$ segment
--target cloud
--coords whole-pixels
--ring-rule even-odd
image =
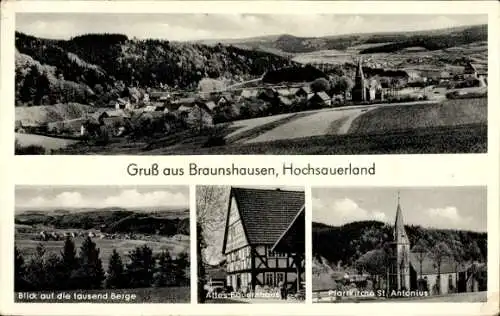
[[[145,38],[160,38],[172,40],[181,40],[235,38],[239,38],[268,35],[289,34],[300,36],[320,36],[355,33],[405,31],[452,27],[456,26],[487,23],[486,15],[346,15],[324,14],[101,14],[63,14],[23,13],[16,16],[17,29],[32,35],[55,38],[66,38],[85,33],[123,33],[130,37]]]
[[[180,193],[174,193],[167,191],[155,191],[151,192],[141,193],[134,189],[122,191],[119,195],[109,197],[104,200],[104,205],[109,206],[118,206],[125,205],[131,207],[167,206],[168,205],[187,205],[188,203],[187,197]]]
[[[75,191],[66,191],[58,194],[52,198],[48,198],[40,195],[18,201],[16,201],[16,206],[24,208],[51,208],[106,207],[131,207],[138,208],[142,207],[175,206],[186,206],[189,204],[188,197],[182,193],[178,192],[171,192],[166,190],[145,192],[142,193],[135,189],[123,190],[116,195],[104,197],[98,197],[87,195],[83,195],[79,192]]]
[[[440,228],[446,228],[450,229],[457,228],[455,229],[467,227],[469,222],[470,222],[474,219],[470,216],[462,216],[458,211],[457,207],[453,206],[448,206],[441,208],[432,208],[426,209],[423,213],[427,216],[422,219],[429,226]]]
[[[383,221],[384,223],[387,219],[386,214],[377,210],[370,210],[360,207],[354,200],[347,198],[338,199],[334,200],[329,203],[323,199],[313,198],[313,216],[314,220],[325,224],[337,226],[356,221],[371,220]]]

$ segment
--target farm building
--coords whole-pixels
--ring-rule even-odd
[[[326,92],[320,92],[316,93],[313,93],[307,96],[309,106],[316,107],[332,106],[331,105],[331,99]]]
[[[476,79],[478,78],[478,74],[476,68],[473,64],[469,62],[469,63],[466,64],[464,68],[463,75],[464,79]]]
[[[459,292],[476,291],[484,288],[487,284],[480,284],[478,276],[477,264],[460,264],[449,258],[444,258],[440,265],[428,254],[421,255],[410,251],[410,241],[406,232],[401,205],[398,196],[398,201],[393,236],[391,264],[389,266],[389,274],[388,284],[389,290],[427,290],[431,294],[446,294],[452,292]],[[421,284],[417,285],[417,279],[422,279]]]
[[[284,283],[287,289],[292,292],[302,290],[305,275],[304,270],[305,264],[304,253],[305,225],[304,192],[239,188],[231,188],[222,251],[226,258],[227,285],[232,287],[236,291],[258,291],[266,287],[272,289],[277,288],[280,283]]]
[[[303,98],[303,99],[308,98],[306,97],[312,93],[312,92],[311,88],[308,86],[304,86],[300,88],[295,92],[296,97]]]
[[[177,111],[179,112],[181,116],[188,126],[195,127],[200,127],[213,126],[213,115],[211,110],[207,106],[204,102],[197,102],[190,106],[184,105],[180,107]]]

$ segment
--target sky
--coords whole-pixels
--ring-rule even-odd
[[[142,186],[138,187],[128,186],[81,186],[77,187],[65,186],[57,187],[59,186],[18,186],[15,191],[16,195],[16,209],[72,208],[94,208],[117,207],[131,208],[150,207],[160,207],[164,208],[175,207],[189,207],[189,188],[180,186]]]
[[[186,41],[206,39],[232,39],[268,35],[291,34],[297,36],[321,36],[360,33],[426,30],[487,23],[487,15],[344,15],[322,14],[304,14],[284,15],[276,14],[123,14],[89,13],[18,13],[16,17],[16,30],[30,35],[47,38],[64,39],[87,33],[118,33],[141,39],[152,38],[176,41]]]
[[[430,188],[357,188],[353,189],[331,188],[318,188],[312,190],[312,215],[313,221],[335,226],[339,226],[351,222],[365,220],[376,220],[394,224],[397,205],[398,190],[400,190],[400,203],[406,225],[418,225],[429,228],[458,229],[487,232],[487,204],[485,187],[434,187]]]

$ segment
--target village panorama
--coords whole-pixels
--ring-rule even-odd
[[[274,15],[214,15],[178,14],[152,15],[140,21],[165,22],[189,30],[182,39],[176,32],[155,35],[150,38],[139,38],[126,27],[117,25],[112,29],[103,21],[116,18],[90,14],[79,15],[19,14],[16,20],[15,52],[15,116],[16,154],[113,155],[140,154],[157,155],[238,154],[401,154],[424,153],[487,153],[487,23],[476,16],[467,18],[468,26],[457,16],[447,16],[445,23],[432,29],[417,25],[435,25],[433,16],[408,17],[408,23],[415,19],[415,28],[401,30],[398,24],[390,22],[391,17],[356,16],[360,29],[339,29],[344,20],[355,16],[319,15],[310,23],[332,27],[331,33],[305,35],[295,26]],[[37,21],[56,29],[63,19],[70,19],[78,33],[58,35],[36,28]],[[216,39],[197,38],[195,28],[201,26]],[[217,33],[212,27],[215,21],[227,24],[227,32]],[[238,18],[260,25],[253,31],[243,23],[234,23]],[[376,32],[380,19],[394,26]],[[89,21],[95,26],[102,22],[102,33],[88,27]]]
[[[14,283],[15,301],[24,303],[190,303],[189,200],[188,187],[144,187],[94,186],[71,187],[17,186],[16,190]]]

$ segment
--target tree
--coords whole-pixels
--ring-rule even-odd
[[[189,258],[187,253],[182,251],[176,259],[175,262],[174,276],[176,285],[181,285],[185,284],[187,280],[186,273],[186,269],[188,268],[189,264]]]
[[[356,262],[356,266],[361,267],[365,271],[371,275],[374,276],[374,280],[376,284],[373,286],[377,286],[379,281],[380,276],[383,276],[386,271],[388,260],[389,262],[388,252],[383,248],[381,249],[376,249],[369,251],[360,257]]]
[[[15,278],[14,287],[16,292],[25,290],[27,286],[25,278],[26,268],[24,258],[22,254],[16,246],[14,251],[15,255],[14,268]]]
[[[64,289],[75,289],[77,285],[72,278],[73,273],[78,267],[78,260],[75,245],[71,237],[66,237],[62,252],[61,253],[61,258],[60,267],[63,274],[66,281]]]
[[[441,267],[444,260],[451,257],[452,253],[451,250],[448,245],[444,242],[441,242],[437,244],[432,248],[431,254],[434,260],[438,275],[437,280],[437,286],[438,294],[442,293],[441,292]]]
[[[35,253],[26,267],[26,280],[28,285],[31,290],[40,291],[47,290],[46,286],[47,284],[44,262],[44,257],[46,251],[44,247],[40,242],[36,248]]]
[[[45,261],[44,267],[45,277],[47,282],[46,289],[51,290],[58,290],[62,288],[66,288],[66,282],[65,284],[66,278],[65,271],[61,269],[62,265],[61,257],[54,253],[50,253]]]
[[[198,263],[197,265],[198,269],[197,273],[198,279],[198,303],[204,303],[206,296],[206,292],[204,288],[206,277],[205,263],[203,262],[202,257],[203,255],[202,250],[206,248],[206,244],[203,235],[203,229],[199,222],[197,225],[197,253]]]
[[[106,283],[106,288],[118,289],[126,287],[127,283],[124,267],[122,260],[118,252],[114,248],[111,256],[110,256],[107,274]]]
[[[471,261],[483,261],[481,251],[476,240],[473,240],[473,241],[469,243],[467,247],[465,248],[464,255],[465,259]]]
[[[344,100],[347,100],[347,96],[348,92],[352,89],[353,85],[353,84],[352,80],[349,77],[343,76],[336,81],[335,86],[334,88],[333,86],[333,90],[338,93],[343,93],[344,95]]]
[[[174,278],[174,266],[173,261],[168,250],[164,250],[166,251],[162,251],[158,257],[158,264],[154,278],[154,285],[157,287],[161,287],[173,284]]]
[[[419,263],[419,278],[422,279],[423,277],[422,265],[424,260],[428,253],[428,249],[423,239],[419,239],[416,245],[413,247],[412,252],[416,254],[416,257]]]
[[[146,287],[150,287],[152,283],[155,266],[155,260],[153,256],[152,251],[147,245],[143,245],[142,247],[138,247],[129,254],[130,262],[127,266],[127,274],[129,278],[131,287],[134,288]]]
[[[80,289],[98,289],[102,288],[102,283],[105,278],[105,274],[102,266],[102,262],[99,256],[100,255],[100,251],[90,237],[87,237],[81,245],[78,260],[79,267],[74,274],[75,282],[78,282]]]
[[[313,92],[317,92],[328,91],[330,90],[330,85],[329,81],[325,78],[318,78],[312,82],[310,86]]]

